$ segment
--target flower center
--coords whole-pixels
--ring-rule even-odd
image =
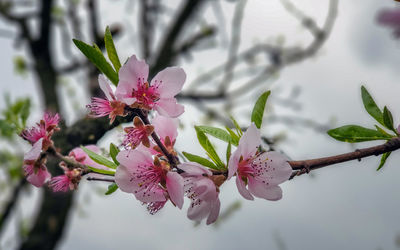
[[[152,109],[154,105],[159,99],[159,95],[157,90],[159,86],[150,86],[148,82],[144,83],[140,82],[138,82],[138,88],[137,90],[133,90],[132,96],[136,98],[136,102],[135,103],[138,108],[143,108],[148,110]]]

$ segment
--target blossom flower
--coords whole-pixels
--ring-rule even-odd
[[[388,10],[384,10],[379,13],[378,14],[377,19],[378,23],[379,23],[382,25],[388,26],[394,29],[394,33],[395,37],[399,38],[400,36],[400,9],[398,8],[396,9]]]
[[[278,185],[289,179],[292,172],[292,168],[287,161],[288,159],[280,153],[271,151],[271,152],[258,153],[258,148],[261,143],[260,132],[253,123],[251,125],[241,138],[238,147],[229,160],[228,175],[228,180],[236,173],[236,182],[239,193],[246,199],[253,200],[253,195],[257,197],[275,201],[282,198],[282,190]],[[246,182],[248,185],[248,190],[246,187]]]
[[[184,107],[176,102],[175,94],[176,96],[181,90],[186,78],[185,72],[180,67],[169,67],[163,70],[156,75],[149,84],[147,80],[149,71],[149,66],[143,61],[139,61],[134,54],[129,59],[126,64],[122,66],[119,72],[119,82],[116,91],[116,96],[132,108],[139,108],[147,110],[155,109],[160,115],[172,117],[177,117],[184,112]]]
[[[121,102],[116,98],[108,80],[104,75],[99,75],[98,82],[99,80],[99,85],[101,89],[104,93],[106,97],[106,99],[95,97],[92,98],[91,104],[87,105],[91,112],[90,116],[94,117],[98,117],[109,116],[110,120],[110,124],[114,122],[115,118],[118,116],[124,116],[125,114],[124,110],[125,104]]]
[[[28,182],[37,187],[41,187],[51,178],[51,174],[48,172],[46,167],[44,163],[46,158],[41,158],[42,146],[44,138],[41,138],[34,144],[31,150],[24,154],[24,164],[23,169]]]
[[[120,164],[117,169],[115,175],[115,182],[122,191],[135,194],[136,199],[146,204],[151,214],[153,214],[163,207],[168,198],[179,208],[181,209],[183,204],[183,179],[178,173],[170,171],[170,167],[165,161],[161,161],[156,157],[154,161],[150,153],[142,151],[136,149],[136,150],[121,151],[116,157]]]
[[[218,217],[220,209],[220,201],[218,197],[218,189],[211,178],[213,173],[209,170],[196,163],[189,162],[178,165],[178,168],[184,171],[181,175],[184,177],[184,190],[188,198],[192,200],[188,210],[187,217],[192,220],[199,221],[207,217],[206,224],[208,225],[215,222]]]
[[[43,117],[40,122],[36,124],[36,126],[26,129],[24,129],[21,133],[21,137],[30,142],[32,145],[42,138],[44,139],[43,144],[43,149],[47,149],[52,143],[51,140],[51,136],[52,136],[54,132],[59,130],[58,125],[60,118],[58,114],[57,113],[53,115],[48,112],[45,112]]]
[[[143,121],[137,116],[135,116],[133,121],[134,127],[127,127],[123,130],[126,132],[125,137],[122,144],[127,149],[135,149],[141,142],[145,147],[150,147],[150,141],[148,137],[153,133],[154,127],[151,125],[144,125]]]
[[[57,176],[52,178],[49,183],[49,187],[55,192],[66,192],[69,190],[73,190],[77,189],[77,187],[81,178],[81,171],[78,169],[73,169],[71,170],[65,167],[63,167],[64,173],[64,175]]]
[[[109,170],[107,167],[102,165],[95,162],[79,147],[77,147],[70,151],[69,156],[72,157],[78,162],[85,165],[88,165],[94,168],[100,169]],[[100,153],[100,148],[99,148],[95,145],[86,145],[85,147],[90,150],[98,154]]]

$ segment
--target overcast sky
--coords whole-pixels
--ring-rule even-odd
[[[217,227],[201,225],[194,227],[194,223],[186,218],[187,200],[182,211],[168,205],[156,215],[150,216],[142,205],[131,195],[119,191],[109,196],[99,195],[107,185],[82,182],[65,238],[60,246],[59,250],[80,249],[289,249],[397,249],[395,241],[400,229],[398,210],[400,206],[400,177],[399,154],[393,153],[383,171],[376,173],[379,158],[369,158],[358,162],[346,163],[316,171],[312,177],[304,175],[282,185],[284,193],[283,199],[277,202],[261,200],[249,201],[242,199],[237,190],[234,182],[225,183],[221,189],[222,211],[238,200],[242,207]],[[400,72],[398,68],[400,60],[400,41],[393,40],[389,29],[377,26],[375,22],[376,14],[381,8],[396,6],[390,1],[359,0],[355,1],[340,1],[339,6],[339,15],[331,36],[316,57],[284,69],[272,86],[272,90],[285,94],[294,86],[300,86],[302,91],[297,101],[302,104],[300,112],[277,106],[274,111],[287,115],[295,115],[325,123],[334,117],[337,126],[348,124],[373,125],[373,121],[363,109],[360,94],[360,84],[365,85],[381,107],[387,105],[392,111],[396,124],[400,123]],[[303,30],[293,17],[287,14],[278,1],[253,0],[247,4],[244,17],[241,50],[251,45],[255,41],[266,40],[279,34],[284,35],[287,43],[306,45],[310,40],[307,32]],[[272,131],[286,131],[288,138],[280,147],[293,159],[302,159],[319,157],[355,150],[350,145],[337,142],[325,135],[303,127],[282,125],[266,126],[262,129],[264,134],[272,135]],[[15,75],[11,63],[14,56],[19,53],[14,51],[9,40],[0,39],[0,45],[2,49],[0,92],[10,92],[13,96],[27,96],[34,92],[34,82],[31,76],[24,78]],[[226,58],[226,54],[214,50],[208,54],[200,55],[192,62],[179,62],[188,74],[188,82],[207,65]],[[296,1],[301,8],[321,24],[325,16],[328,1],[303,0]],[[181,132],[176,145],[178,149],[189,148],[194,153],[202,154],[201,148],[193,146],[194,134],[189,125]],[[187,112],[181,117],[185,124],[190,125],[200,121],[194,107],[186,106]],[[117,1],[112,7],[107,0],[103,7],[113,13],[123,8],[122,1]],[[233,12],[232,4],[224,2],[224,14],[229,18]],[[104,13],[103,25],[111,23],[116,14]],[[133,46],[119,53],[125,57],[135,53]],[[129,41],[119,41],[118,46],[128,46]],[[367,143],[356,145],[359,149],[373,144]],[[32,96],[38,108],[38,96]],[[211,10],[207,10],[207,15],[214,18]],[[4,107],[4,102],[0,98],[0,108]],[[30,198],[28,207],[36,198]],[[67,110],[73,110],[72,105]]]

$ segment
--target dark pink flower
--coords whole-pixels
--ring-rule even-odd
[[[127,149],[134,149],[141,143],[146,147],[150,147],[150,142],[148,137],[153,133],[154,127],[151,125],[145,125],[141,119],[137,116],[136,117],[135,115],[133,125],[134,123],[134,127],[127,127],[123,130],[126,132],[122,145]]]
[[[101,89],[104,93],[106,97],[106,99],[95,97],[92,98],[91,104],[87,105],[91,112],[90,116],[94,117],[98,117],[109,116],[110,120],[110,123],[114,123],[113,122],[117,116],[124,116],[125,114],[124,110],[125,104],[119,101],[115,96],[111,88],[110,83],[103,75],[99,75],[98,82],[99,80],[99,85]]]
[[[168,198],[179,208],[181,209],[183,204],[183,179],[178,173],[170,171],[170,168],[165,161],[160,161],[157,157],[153,160],[152,156],[147,152],[140,151],[136,149],[137,150],[122,151],[116,156],[120,164],[117,169],[115,175],[115,182],[122,191],[134,194],[137,199],[148,205],[149,210],[152,214],[163,207]]]
[[[46,138],[47,136],[47,132],[44,125],[38,124],[37,123],[37,127],[33,127],[26,129],[23,130],[21,134],[22,138],[23,138],[33,144],[42,138]]]
[[[81,178],[81,171],[78,169],[73,169],[71,170],[67,168],[63,168],[64,170],[64,175],[57,176],[52,178],[49,183],[49,187],[55,192],[66,192],[69,190],[73,190],[77,189],[77,187]]]
[[[220,208],[220,201],[218,197],[218,189],[211,178],[213,176],[211,172],[207,169],[196,163],[189,162],[178,165],[178,168],[184,171],[181,175],[184,177],[184,190],[188,198],[191,199],[191,203],[189,207],[187,215],[189,219],[197,221],[201,221],[202,219],[207,218],[206,225],[213,223],[217,220],[219,214]]]
[[[176,102],[175,95],[177,95],[181,90],[186,78],[185,72],[180,67],[169,67],[158,73],[152,80],[149,85],[148,80],[149,66],[143,61],[139,61],[134,54],[133,56],[131,56],[126,64],[122,66],[119,72],[119,83],[116,90],[116,96],[128,105],[134,108],[139,108],[147,110],[155,109],[160,114],[164,116],[177,117],[184,112],[184,107]]]
[[[51,113],[47,112],[44,115],[43,119],[45,130],[49,132],[57,127],[60,120],[59,114],[57,113],[53,115]]]
[[[21,132],[21,137],[30,142],[32,145],[42,138],[44,139],[43,144],[43,149],[47,149],[49,145],[51,145],[52,144],[51,139],[51,135],[52,137],[53,133],[59,130],[58,125],[60,119],[58,114],[52,115],[49,112],[45,112],[43,117],[42,120],[33,127],[25,129]]]
[[[289,179],[292,172],[292,169],[288,162],[287,158],[281,154],[273,151],[269,152],[259,153],[258,148],[261,142],[260,132],[253,123],[240,139],[238,147],[229,159],[229,165],[228,180],[236,173],[236,183],[240,194],[246,199],[253,200],[253,195],[257,197],[269,200],[278,200],[282,198],[282,190],[278,185]],[[246,184],[248,184],[248,189],[246,188]]]
[[[41,156],[43,140],[43,137],[34,144],[31,150],[27,152],[24,156],[24,164],[23,169],[28,182],[37,187],[41,187],[51,178],[51,174],[48,172],[46,167],[44,163],[45,159],[44,157],[42,160]]]

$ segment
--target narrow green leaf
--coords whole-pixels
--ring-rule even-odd
[[[231,136],[232,141],[231,143],[236,146],[238,146],[239,141],[240,139],[238,135],[233,132],[235,131],[233,131],[228,127],[227,126],[225,127],[227,131],[228,131]]]
[[[268,92],[265,92],[259,97],[254,106],[251,117],[251,121],[255,123],[256,127],[260,129],[261,127],[262,122],[265,108],[266,103],[271,91],[266,91]]]
[[[392,135],[391,135],[385,131],[385,130],[380,127],[376,125],[374,125],[377,131],[379,131],[381,133],[391,137],[395,137]]]
[[[227,147],[226,154],[226,160],[227,166],[229,164],[229,160],[231,155],[231,143],[229,142]]]
[[[376,104],[372,97],[369,93],[364,86],[361,86],[361,91],[363,103],[366,110],[374,119],[380,123],[380,124],[385,125],[383,121],[383,114],[382,112]]]
[[[90,170],[96,173],[100,173],[101,174],[114,176],[115,175],[115,171],[109,170],[100,169],[89,166],[87,166]]]
[[[189,161],[198,163],[206,167],[213,169],[219,170],[219,168],[213,163],[207,159],[197,155],[191,154],[186,152],[182,152],[183,154]]]
[[[196,126],[200,129],[205,133],[210,135],[223,141],[227,142],[231,142],[232,140],[232,139],[229,133],[222,129],[208,126]]]
[[[393,118],[392,114],[389,109],[385,106],[384,108],[383,115],[383,121],[385,125],[385,127],[395,132],[396,134],[396,130],[394,129]]]
[[[73,40],[73,41],[76,46],[96,67],[110,79],[113,84],[117,86],[119,80],[118,79],[118,75],[107,61],[97,45],[91,46],[81,41],[74,39]]]
[[[337,140],[351,143],[368,141],[375,140],[387,140],[392,138],[392,136],[388,136],[388,135],[379,131],[366,128],[356,125],[348,125],[330,130],[327,133],[332,137]]]
[[[224,165],[220,159],[213,146],[203,131],[196,126],[195,127],[195,128],[199,142],[200,144],[214,163],[220,168],[224,168]]]
[[[233,116],[230,116],[230,118],[232,121],[236,129],[238,137],[240,138],[243,134],[243,132],[237,121],[235,120]]]
[[[110,145],[110,155],[116,165],[119,165],[119,163],[116,158],[116,157],[120,151],[119,148],[112,143]]]
[[[109,160],[103,156],[100,155],[90,150],[85,147],[81,146],[82,150],[94,161],[99,164],[106,166],[110,168],[115,169],[117,168],[117,165],[113,162]]]
[[[109,185],[108,188],[107,193],[106,191],[105,195],[109,195],[115,192],[118,188],[117,184],[115,183],[113,183]]]
[[[108,56],[108,57],[112,63],[117,73],[118,73],[120,68],[121,68],[121,64],[113,41],[112,35],[110,31],[108,25],[106,28],[104,39],[106,49]]]
[[[382,155],[381,159],[380,164],[377,169],[378,172],[384,165],[388,157],[390,156],[391,152],[387,152],[383,154]]]

